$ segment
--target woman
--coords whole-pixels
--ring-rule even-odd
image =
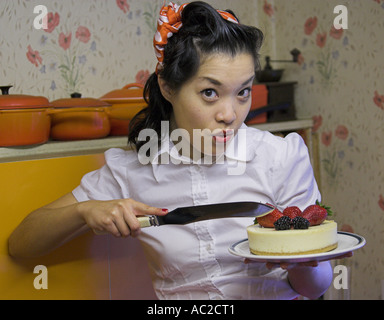
[[[117,237],[138,237],[143,245],[152,275],[155,291],[160,299],[291,299],[300,294],[313,298],[320,296],[332,282],[332,271],[328,262],[311,265],[283,265],[284,269],[258,263],[246,263],[228,253],[228,247],[233,243],[246,237],[246,227],[253,223],[251,218],[222,219],[203,221],[182,226],[165,226],[141,229],[137,216],[146,215],[165,215],[168,211],[178,207],[220,202],[255,201],[273,204],[281,209],[293,205],[304,208],[320,198],[305,145],[298,135],[292,134],[283,139],[255,129],[247,128],[243,123],[251,106],[251,89],[258,63],[258,52],[263,36],[257,28],[241,25],[231,12],[217,11],[204,2],[194,2],[180,6],[171,3],[162,8],[154,44],[159,63],[146,85],[145,92],[149,106],[132,121],[128,139],[134,148],[128,151],[113,149],[106,152],[106,166],[85,176],[77,189],[54,202],[30,214],[14,232],[9,241],[10,254],[19,257],[27,257],[45,254],[80,234],[90,229],[97,234],[109,233]]]

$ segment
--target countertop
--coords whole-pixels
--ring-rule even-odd
[[[128,140],[127,137],[108,137],[103,139],[72,141],[50,141],[44,144],[35,146],[15,147],[4,147],[0,148],[0,163],[44,159],[92,154],[100,154],[111,148],[126,148]],[[293,131],[301,129],[310,129],[313,125],[313,121],[310,119],[302,119],[304,120],[299,120],[251,125],[249,126],[263,130],[272,132],[287,131]]]

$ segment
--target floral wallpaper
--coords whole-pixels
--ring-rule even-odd
[[[152,43],[153,31],[161,1],[95,0],[79,1],[68,0],[56,1],[50,0],[28,1],[2,0],[0,4],[0,27],[4,30],[13,30],[11,34],[1,33],[0,40],[1,51],[0,57],[3,62],[0,74],[3,84],[14,84],[13,93],[43,94],[51,99],[67,97],[74,92],[80,92],[86,96],[99,97],[109,91],[121,87],[130,82],[145,83],[155,62],[153,56]],[[40,4],[48,9],[47,26],[43,29],[36,29],[33,23],[37,16],[33,9]]]
[[[263,53],[279,59],[289,59],[289,51],[296,47],[301,51],[298,65],[288,64],[274,64],[274,68],[284,68],[285,72],[282,81],[291,80],[299,81],[296,91],[296,108],[298,118],[313,118],[314,124],[313,131],[319,141],[321,172],[321,186],[324,202],[330,205],[336,213],[335,218],[340,227],[349,228],[366,238],[368,244],[356,253],[353,260],[339,262],[352,265],[352,282],[350,290],[350,299],[382,299],[382,279],[384,279],[384,257],[382,253],[384,242],[384,96],[383,60],[384,42],[384,0],[347,0],[341,2],[348,10],[348,29],[336,29],[334,9],[341,1],[327,0],[318,5],[318,0],[261,0],[259,4],[259,22],[265,29],[268,34],[274,34],[273,40],[268,41]]]
[[[261,62],[263,66],[265,54],[276,60],[286,60],[291,58],[289,53],[294,47],[302,51],[298,64],[271,63],[273,67],[285,69],[282,81],[297,81],[296,96],[297,118],[312,118],[314,122],[313,132],[318,138],[321,169],[320,184],[325,202],[332,207],[339,226],[348,226],[367,239],[367,245],[356,253],[349,263],[353,270],[351,297],[358,299],[381,299],[381,283],[384,278],[384,257],[381,250],[384,245],[384,82],[383,78],[384,24],[384,0],[330,0],[324,1],[308,0],[207,0],[214,6],[221,9],[232,8],[243,23],[256,25],[264,31],[266,38],[261,53]],[[0,85],[13,85],[12,93],[43,95],[51,100],[67,97],[75,91],[90,97],[99,97],[110,91],[133,82],[143,83],[154,70],[156,63],[152,43],[158,11],[165,0],[0,0]],[[348,10],[348,29],[336,29],[334,23],[334,8],[342,2]],[[36,29],[33,24],[39,13],[34,13],[34,8],[39,5],[46,6],[48,13],[46,29]]]
[[[13,85],[12,93],[42,94],[52,100],[68,96],[74,92],[79,92],[86,96],[99,97],[112,90],[133,82],[144,83],[156,65],[152,45],[152,41],[160,8],[165,0],[86,0],[82,1],[68,0],[1,0],[0,5],[0,28],[9,32],[1,32],[0,39],[2,67],[0,73],[2,85]],[[38,30],[34,25],[39,13],[34,13],[35,7],[43,5],[48,11],[46,26]],[[231,7],[232,1],[209,1],[218,7]],[[245,10],[238,10],[239,16],[249,17],[250,13]]]

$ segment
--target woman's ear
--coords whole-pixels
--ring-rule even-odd
[[[159,76],[158,78],[158,82],[160,90],[163,96],[168,102],[172,103],[173,91],[171,88],[164,79]]]

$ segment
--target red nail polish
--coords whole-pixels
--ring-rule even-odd
[[[168,209],[162,209],[163,212],[168,212]]]

